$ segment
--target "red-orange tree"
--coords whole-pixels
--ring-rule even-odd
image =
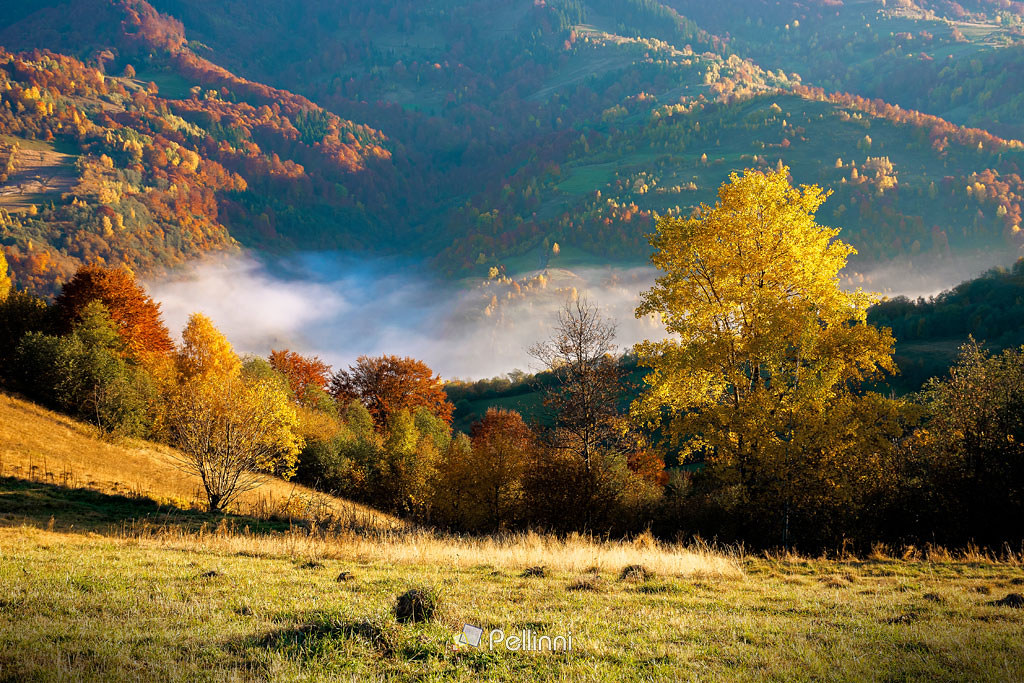
[[[424,362],[408,357],[402,358],[391,355],[372,357],[363,355],[358,358],[355,365],[338,371],[331,380],[330,392],[342,405],[358,399],[367,407],[379,429],[385,427],[390,416],[403,409],[413,412],[422,407],[450,424],[454,407],[448,400],[439,377]]]
[[[486,416],[472,427],[472,454],[477,481],[476,493],[486,513],[488,526],[498,529],[514,519],[522,496],[521,478],[529,455],[534,447],[534,434],[518,412],[492,407],[487,410]]]
[[[287,349],[271,351],[269,361],[272,368],[284,375],[287,379],[291,390],[297,399],[303,400],[309,388],[314,387],[322,390],[326,389],[329,379],[330,367],[316,356],[306,357]]]
[[[97,299],[105,305],[130,354],[137,357],[149,354],[168,354],[175,348],[161,317],[160,307],[126,269],[89,265],[81,267],[65,285],[55,301],[58,314],[63,326],[68,329],[79,320],[82,312],[88,303]]]

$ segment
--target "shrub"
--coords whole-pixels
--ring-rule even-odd
[[[34,332],[49,332],[52,325],[48,307],[44,300],[20,291],[12,291],[0,304],[0,372],[7,380],[14,379],[12,374],[16,367],[14,361],[18,345],[26,333]]]
[[[622,569],[620,576],[620,580],[646,581],[653,576],[652,572],[642,565],[628,565]]]
[[[300,453],[296,478],[300,482],[324,491],[342,495],[349,495],[353,493],[355,474],[352,461],[343,451],[349,443],[344,437],[339,436],[327,439],[306,435],[305,444]]]

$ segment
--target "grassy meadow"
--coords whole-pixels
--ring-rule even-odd
[[[0,404],[4,470],[0,486],[0,680],[822,680],[1024,680],[1024,610],[997,602],[1024,589],[1024,567],[1015,558],[912,549],[897,557],[880,549],[869,557],[832,559],[744,554],[741,549],[664,544],[646,536],[624,543],[573,535],[562,539],[533,534],[487,537],[451,537],[410,527],[369,509],[308,519],[294,509],[251,502],[227,517],[213,517],[183,502],[191,483],[163,460],[171,454],[143,442],[111,443],[94,439],[86,427],[7,396]],[[465,623],[512,634],[573,635],[572,652],[518,652],[495,646],[454,648],[453,637]],[[404,624],[395,617],[396,598],[413,587],[438,597],[438,609],[431,621]],[[46,476],[55,468],[82,473],[70,479]],[[150,469],[149,487],[126,485]],[[254,496],[292,485],[272,480]],[[107,479],[122,471],[119,487]]]

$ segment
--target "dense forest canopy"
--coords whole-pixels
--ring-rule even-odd
[[[239,247],[365,250],[425,256],[440,273],[457,276],[520,272],[547,264],[554,242],[582,263],[642,263],[650,253],[645,238],[660,215],[687,216],[734,168],[789,166],[795,178],[834,190],[823,215],[858,250],[845,276],[857,282],[878,263],[925,264],[972,252],[1015,252],[1020,244],[1022,146],[1018,143],[1021,95],[1011,84],[1022,40],[1017,4],[901,3],[899,7],[810,3],[715,5],[687,2],[567,0],[510,3],[485,0],[267,3],[120,0],[108,3],[74,0],[23,6],[0,21],[5,101],[0,109],[0,157],[6,176],[0,241],[21,284],[49,294],[83,262],[126,263],[143,275],[210,253]]]

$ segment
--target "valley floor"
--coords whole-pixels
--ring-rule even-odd
[[[552,548],[546,576],[524,576],[523,568],[537,557],[531,549],[518,553],[513,540],[500,551],[466,541],[394,536],[373,542],[350,535],[311,537],[308,531],[178,527],[155,518],[150,526],[123,523],[106,531],[72,529],[32,501],[55,494],[51,486],[0,478],[0,680],[365,680],[370,679],[487,680],[1024,680],[1024,610],[991,603],[1023,588],[1024,570],[1020,565],[969,559],[839,561],[730,557],[641,544],[627,546],[521,537],[517,543]],[[487,648],[490,630],[573,636],[573,652],[519,652]],[[398,624],[393,613],[396,597],[411,587],[433,587],[442,597],[441,615],[429,624]],[[466,622],[484,628],[483,646],[453,649],[453,638]],[[132,500],[101,496],[88,503],[99,512],[131,512]],[[621,578],[622,562],[648,559],[655,576]],[[10,503],[37,512],[21,519]]]

